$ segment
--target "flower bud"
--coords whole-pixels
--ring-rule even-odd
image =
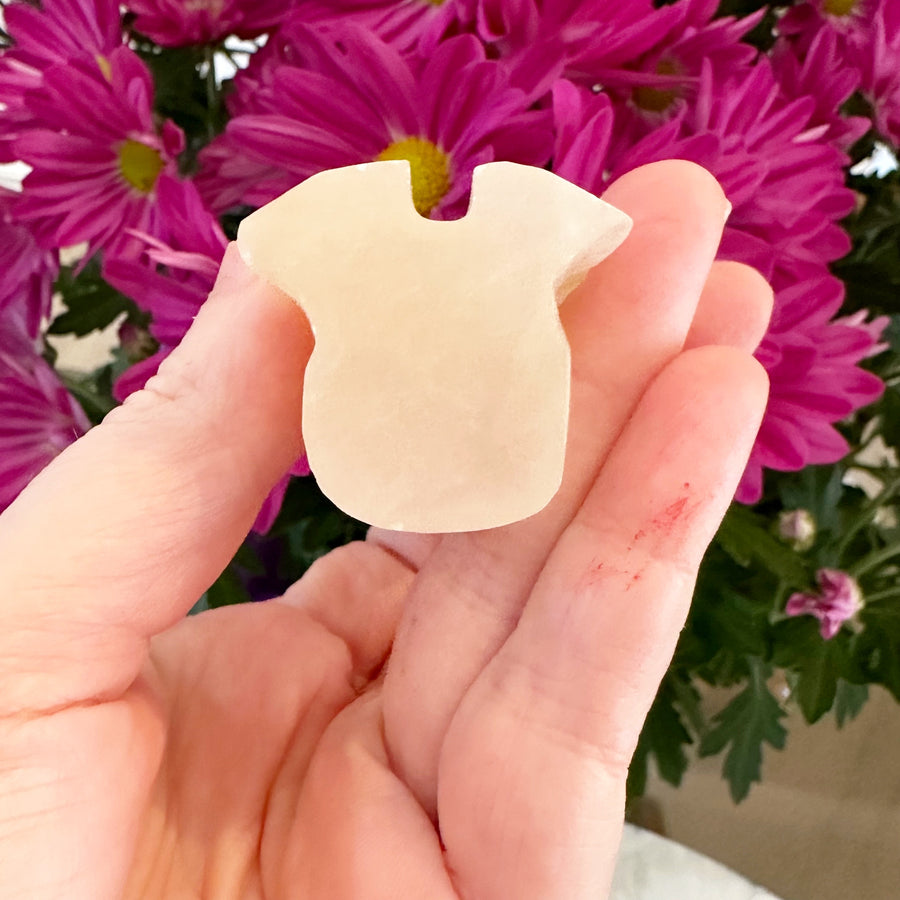
[[[814,543],[817,531],[815,518],[807,509],[797,509],[784,511],[779,515],[777,530],[778,536],[792,547],[796,552],[803,552],[809,549]]]

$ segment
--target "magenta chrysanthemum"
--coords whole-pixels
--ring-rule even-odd
[[[73,61],[65,66],[53,66],[42,74],[41,87],[27,93],[27,102],[37,121],[15,139],[13,146],[16,155],[34,168],[25,180],[23,196],[16,214],[30,225],[39,241],[46,246],[68,246],[87,240],[93,251],[127,241],[126,229],[132,228],[155,234],[160,228],[156,192],[157,179],[164,171],[175,172],[175,157],[183,147],[183,133],[169,120],[158,129],[152,110],[153,82],[147,67],[129,48],[121,47],[93,62]]]
[[[0,115],[0,159],[10,161],[15,159],[9,144],[19,131],[34,119],[25,98],[26,91],[40,87],[42,74],[46,69],[78,59],[91,61],[108,55],[123,42],[118,3],[114,0],[44,0],[40,8],[24,2],[14,2],[4,7],[5,26],[14,43],[0,55],[0,102],[5,108]]]
[[[227,240],[217,220],[206,208],[193,184],[162,176],[158,185],[158,199],[164,225],[163,238],[134,232],[128,256],[112,256],[104,261],[104,278],[151,314],[150,333],[160,346],[153,354],[127,369],[115,384],[114,394],[120,402],[145,385],[184,336],[213,286],[227,245]],[[291,475],[308,475],[310,470],[304,455],[268,496],[252,528],[259,533],[267,533],[278,513]]]
[[[470,25],[474,17],[476,3],[471,0],[305,0],[293,16],[297,22],[336,23],[352,22],[365,27],[402,52],[416,52],[424,56],[430,54],[442,39]]]
[[[213,43],[233,34],[243,37],[251,37],[277,26],[295,4],[295,0],[127,0],[126,7],[136,15],[133,26],[136,31],[163,46]]]
[[[38,354],[32,341],[0,317],[0,513],[10,504],[34,477],[65,448],[89,429],[90,423],[77,403],[68,393],[51,368]]]
[[[248,187],[262,164],[270,173],[279,169],[296,183],[324,169],[383,159],[407,159],[411,163],[414,201],[420,213],[436,218],[454,217],[464,213],[474,166],[500,158],[540,166],[549,159],[552,139],[548,112],[529,110],[525,93],[510,86],[506,70],[498,63],[486,59],[482,45],[472,36],[460,36],[443,42],[419,72],[393,48],[360,29],[350,28],[302,30],[297,53],[305,67],[282,65],[269,74],[277,90],[262,90],[255,96],[253,112],[247,109],[229,123],[225,139],[248,160],[247,171],[241,175]],[[233,190],[238,163],[232,160],[232,180],[219,171],[220,191]],[[208,175],[203,184],[208,192],[213,185]]]
[[[772,54],[773,68],[784,95],[789,98],[811,97],[816,102],[808,125],[820,130],[817,139],[834,145],[845,151],[869,129],[870,123],[866,117],[842,115],[840,111],[843,104],[859,86],[861,77],[859,71],[846,63],[835,32],[822,28],[810,44],[804,57],[799,56],[795,47],[788,42],[779,42]]]
[[[561,80],[553,88],[557,137],[553,169],[598,195],[617,175],[648,162],[673,157],[694,160],[716,174],[734,207],[723,237],[719,256],[752,264],[771,279],[776,290],[776,305],[770,329],[757,354],[768,371],[773,388],[761,431],[737,496],[743,502],[756,502],[762,493],[762,467],[794,471],[808,464],[834,462],[848,452],[846,443],[833,424],[879,396],[884,386],[877,377],[859,368],[858,363],[875,350],[880,327],[854,320],[831,321],[843,300],[842,282],[828,274],[826,264],[847,252],[850,240],[835,222],[853,207],[853,197],[844,184],[844,155],[821,140],[825,129],[807,126],[816,106],[811,97],[784,99],[767,61],[763,61],[736,77],[715,78],[711,64],[704,64],[695,103],[647,133],[647,122],[630,107]]]
[[[0,189],[0,319],[7,321],[16,320],[30,337],[37,337],[43,316],[49,315],[53,281],[59,268],[55,253],[38,247],[29,230],[16,221],[12,214],[13,207],[18,198],[17,194]]]
[[[140,232],[132,232],[132,241],[127,253],[111,254],[104,261],[103,272],[105,279],[151,315],[151,333],[161,346],[162,357],[180,342],[212,288],[228,242],[217,220],[204,206],[193,184],[162,175],[157,185],[157,201],[163,224],[160,237]],[[132,376],[129,393],[143,384],[134,385]],[[151,375],[149,371],[143,381]]]

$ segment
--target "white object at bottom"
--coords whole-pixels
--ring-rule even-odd
[[[626,824],[613,882],[611,900],[780,900],[776,896],[716,862],[684,846],[649,831]]]

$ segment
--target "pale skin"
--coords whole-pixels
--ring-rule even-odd
[[[378,531],[321,559],[281,600],[184,617],[244,538],[264,497],[300,452],[301,380],[313,340],[300,309],[247,271],[231,248],[214,292],[185,341],[149,386],[56,460],[0,519],[0,899],[5,900],[179,900],[183,898],[503,900],[598,900],[608,889],[620,836],[627,764],[688,610],[696,569],[738,482],[766,402],[768,381],[750,354],[766,328],[772,294],[757,272],[735,263],[713,263],[727,205],[713,178],[690,163],[666,161],[628,174],[605,197],[634,218],[634,231],[560,309],[574,357],[571,420],[563,488],[542,513],[508,527],[470,534],[425,536]]]

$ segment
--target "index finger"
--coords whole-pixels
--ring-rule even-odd
[[[300,432],[303,375],[313,338],[302,311],[288,298],[253,275],[230,247],[215,288],[184,340],[143,389],[42,471],[0,520],[0,712],[39,711],[89,699],[115,696],[131,683],[144,660],[148,638],[178,621],[221,572],[249,530],[266,495],[302,451]]]

